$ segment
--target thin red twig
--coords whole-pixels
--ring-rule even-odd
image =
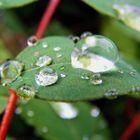
[[[0,128],[0,140],[5,140],[9,126],[10,122],[11,121],[14,110],[16,103],[17,99],[16,92],[14,90],[10,90],[10,94],[11,92],[9,99],[6,109],[5,113],[4,114],[4,118],[3,116],[2,122]],[[41,38],[43,35],[50,21],[53,14],[57,7],[60,0],[50,0],[49,4],[41,20],[41,22],[40,22],[36,32],[35,35],[37,38]]]
[[[119,140],[129,140],[133,134],[140,125],[140,112],[137,112],[133,118],[131,122],[124,132],[121,136]]]
[[[10,122],[12,118],[13,113],[15,108],[17,99],[16,92],[14,90],[10,90],[10,95],[7,106],[5,112],[4,116],[2,120],[0,131],[0,140],[5,140],[9,126]]]
[[[48,7],[47,7],[45,12],[40,22],[36,32],[35,35],[39,40],[44,34],[45,30],[47,27],[52,17],[52,16],[54,13],[60,1],[61,0],[50,0]]]

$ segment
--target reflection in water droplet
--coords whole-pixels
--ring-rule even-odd
[[[83,32],[80,37],[83,38],[90,36],[92,36],[92,33],[90,32]]]
[[[52,62],[52,58],[46,55],[40,57],[39,58],[36,63],[36,67],[37,66],[41,67],[50,65]]]
[[[77,43],[80,39],[80,37],[71,35],[70,34],[69,39],[70,39],[75,43]]]
[[[35,75],[35,79],[36,83],[40,86],[46,86],[51,85],[57,82],[58,78],[58,75],[57,74],[53,69],[49,68],[45,68],[43,69],[39,72],[39,73]]]
[[[48,129],[45,125],[42,129],[43,134],[44,133],[47,133],[48,131]]]
[[[45,42],[43,42],[42,45],[43,48],[47,48],[48,46],[49,45]]]
[[[17,95],[22,99],[28,100],[34,97],[36,93],[35,89],[31,86],[29,85],[24,85],[20,87],[17,91]]]
[[[124,3],[120,4],[122,3],[118,4],[120,3],[115,3],[113,7],[117,12],[118,14],[118,18],[124,22],[125,24],[138,31],[140,31],[140,25],[139,27],[140,19],[140,7],[136,5],[128,4],[122,4]]]
[[[10,83],[14,81],[14,79],[15,81],[17,77],[20,76],[24,66],[24,64],[14,60],[9,60],[11,61],[7,61],[3,64],[2,64],[0,69],[1,71],[0,70],[1,75],[0,73],[1,76],[3,85],[9,84]]]
[[[108,90],[104,95],[107,99],[116,99],[118,95],[118,93],[116,89],[110,89],[112,90]]]
[[[17,107],[15,110],[15,114],[19,115],[23,112],[22,111],[21,107]]]
[[[100,110],[96,107],[94,107],[91,111],[90,113],[92,117],[98,117],[100,114]]]
[[[52,49],[55,51],[56,51],[56,52],[61,50],[61,48],[60,47],[56,47]]]
[[[67,75],[62,73],[59,75],[63,78],[67,77],[65,76]]]
[[[29,117],[33,117],[34,116],[34,112],[32,110],[28,110],[27,113],[28,118]]]
[[[78,41],[77,47],[74,48],[72,53],[71,56],[71,62],[73,67],[75,68],[79,68],[89,70],[95,73],[104,72],[111,70],[115,70],[116,69],[115,64],[119,58],[118,51],[115,45],[112,41],[105,37],[97,35],[93,35],[95,36],[91,36],[87,37],[79,42]],[[82,42],[83,42],[82,46],[81,43]]]
[[[64,119],[75,119],[73,118],[77,117],[78,113],[78,111],[72,104],[68,103],[59,102],[59,103],[54,102],[52,103],[53,102],[50,103],[60,117]]]
[[[36,36],[32,36],[28,38],[27,43],[28,46],[33,46],[37,41],[38,40]]]
[[[103,80],[101,78],[101,74],[97,73],[98,74],[93,74],[90,80],[92,81],[90,82],[94,85],[99,85],[103,83]]]
[[[88,80],[90,78],[89,75],[90,74],[84,73],[81,75],[81,79],[86,80]]]

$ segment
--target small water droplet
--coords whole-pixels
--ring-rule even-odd
[[[59,75],[63,78],[67,77],[65,76],[67,75],[62,73]]]
[[[56,56],[56,58],[58,58],[62,57],[62,54],[61,53],[57,53]]]
[[[43,69],[39,72],[39,73],[35,75],[35,79],[36,83],[40,86],[46,86],[51,85],[57,82],[58,78],[58,75],[57,74],[53,69],[49,68],[45,68]]]
[[[50,104],[52,105],[52,106],[60,117],[64,119],[73,119],[77,117],[78,113],[78,111],[72,104],[68,103],[59,102],[59,103],[54,102]]]
[[[87,31],[88,32],[83,32],[80,37],[83,38],[90,36],[92,36],[92,33]]]
[[[135,71],[131,71],[130,74],[133,78],[134,77],[136,76],[136,72]]]
[[[89,74],[85,73],[84,73],[81,75],[81,79],[85,80],[89,80],[90,79]]]
[[[125,72],[122,70],[118,70],[119,73],[123,74]]]
[[[45,125],[42,129],[43,134],[44,133],[47,133],[48,131],[48,129]]]
[[[116,99],[118,95],[118,93],[116,89],[110,89],[112,90],[108,90],[104,95],[107,99]]]
[[[32,86],[28,85],[24,85],[20,87],[17,91],[17,95],[22,99],[28,100],[34,97],[36,93],[36,91]]]
[[[15,114],[20,115],[22,112],[22,108],[21,107],[17,107],[15,110]]]
[[[90,140],[88,136],[84,135],[86,136],[83,136],[82,140]]]
[[[36,43],[38,39],[37,38],[36,36],[33,36],[29,37],[27,41],[27,45],[31,47],[32,46]]]
[[[45,55],[40,57],[39,58],[36,63],[36,66],[42,67],[50,65],[52,62],[52,58],[49,56]]]
[[[140,7],[136,5],[123,3],[115,3],[113,6],[113,8],[117,11],[118,15],[118,18],[124,22],[125,24],[134,29],[138,31],[140,31],[140,25],[139,27],[140,19]]]
[[[98,74],[93,74],[90,80],[92,81],[90,82],[94,85],[99,85],[103,83],[103,80],[101,78],[101,74],[97,73]]]
[[[15,60],[9,60],[11,61],[7,61],[3,64],[2,64],[0,69],[1,69],[0,73],[3,86],[4,85],[6,85],[12,82],[18,78],[16,77],[19,77],[20,76],[24,66],[24,64],[19,62]]]
[[[61,50],[61,48],[60,47],[56,47],[52,49],[57,52]]]
[[[94,36],[90,36],[85,38],[77,43],[75,48],[73,50],[71,56],[71,61],[72,67],[77,68],[85,69],[94,72],[92,73],[96,73],[105,72],[111,70],[116,70],[116,68],[115,64],[117,61],[119,57],[118,51],[117,48],[113,42],[109,39],[103,36],[95,35]],[[82,43],[83,41],[83,45]]]
[[[139,86],[135,86],[131,88],[131,92],[133,93],[140,92],[140,87]]]
[[[98,117],[100,115],[100,111],[99,108],[95,107],[91,110],[91,112],[90,113],[92,117]]]
[[[42,45],[43,48],[47,48],[48,46],[49,45],[45,42],[43,42]]]
[[[32,110],[28,110],[27,113],[28,118],[29,117],[33,117],[34,116],[34,112]]]
[[[69,39],[70,39],[75,43],[77,43],[80,39],[80,37],[71,35],[70,34]]]
[[[41,52],[37,51],[32,54],[36,57],[37,57],[41,54],[39,53]]]

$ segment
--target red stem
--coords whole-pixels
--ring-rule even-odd
[[[2,120],[0,131],[0,140],[5,140],[9,126],[10,122],[12,118],[13,113],[15,108],[17,99],[16,92],[14,90],[10,90],[10,95],[7,106],[5,112],[4,116]]]
[[[10,90],[10,94],[11,92],[9,99],[6,109],[6,110],[3,117],[2,122],[0,126],[0,140],[5,140],[7,133],[10,123],[10,122],[12,118],[13,113],[15,108],[17,99],[16,92],[14,90]],[[53,14],[57,7],[60,0],[50,0],[49,4],[41,20],[41,22],[40,22],[36,32],[35,35],[37,38],[41,38],[43,35],[50,21]]]
[[[119,140],[129,140],[135,131],[140,125],[140,112],[137,112],[133,118],[131,122],[124,132],[121,136]]]
[[[61,0],[50,0],[48,7],[47,7],[45,12],[40,22],[36,32],[35,35],[39,40],[44,34],[45,30],[47,27],[52,17],[52,16],[54,13],[60,1]]]

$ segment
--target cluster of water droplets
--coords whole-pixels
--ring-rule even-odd
[[[124,2],[115,2],[113,6],[113,7],[116,11],[118,15],[118,18],[124,22],[125,24],[138,31],[140,31],[140,25],[139,27],[140,19],[140,6],[135,5]]]

